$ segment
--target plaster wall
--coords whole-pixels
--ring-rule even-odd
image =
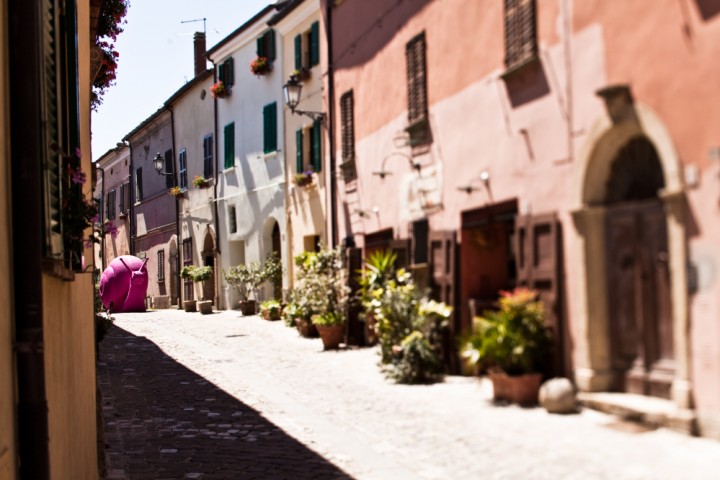
[[[107,266],[113,259],[119,256],[130,254],[130,218],[129,209],[121,215],[120,196],[121,186],[131,182],[129,166],[130,160],[129,148],[123,147],[107,153],[107,154],[98,160],[98,166],[104,169],[104,187],[102,183],[103,174],[99,174],[99,179],[94,195],[96,199],[103,195],[103,210],[100,214],[100,220],[104,222],[107,217],[107,208],[108,192],[115,190],[115,218],[111,220],[118,230],[118,235],[114,238],[109,234],[104,239],[104,257],[103,265]],[[128,206],[135,201],[131,191],[128,187],[127,193],[131,198],[125,201]]]
[[[42,280],[46,389],[48,408],[50,467],[51,478],[89,480],[98,478],[96,411],[95,350],[92,274],[75,274],[75,281],[68,282],[44,275]],[[89,0],[77,0],[78,33],[79,97],[80,109],[80,143],[83,154],[81,163],[83,171],[90,172],[90,80],[89,76],[90,52]],[[90,181],[83,187],[88,199],[92,195]],[[92,250],[86,248],[85,259],[91,258]]]
[[[296,130],[312,127],[312,119],[292,113],[283,103],[283,114],[285,126],[285,166],[287,191],[286,192],[286,217],[288,236],[288,263],[284,282],[286,287],[291,287],[295,279],[295,270],[292,258],[304,251],[304,238],[318,235],[323,243],[328,244],[326,232],[327,174],[329,168],[326,145],[323,145],[322,160],[322,172],[316,172],[312,186],[300,187],[293,184],[293,177],[297,172],[297,153]],[[320,20],[320,1],[312,0],[306,6],[291,13],[279,23],[276,28],[281,33],[283,42],[282,55],[283,71],[287,72],[286,77],[295,69],[295,49],[294,40],[297,34],[304,35],[311,29],[312,23]],[[320,63],[310,69],[310,78],[302,81],[302,96],[298,109],[317,112],[325,111],[323,99],[325,92],[323,76],[327,68],[327,51],[325,39],[324,23],[320,22]],[[310,138],[307,131],[303,141],[305,146]],[[326,139],[326,130],[323,126],[322,138]],[[312,163],[308,157],[304,163]]]
[[[204,265],[203,251],[205,236],[209,228],[214,229],[214,209],[213,196],[214,174],[209,177],[210,183],[209,188],[196,188],[192,183],[195,176],[204,177],[204,157],[203,144],[205,136],[212,135],[214,146],[216,141],[214,129],[214,102],[210,92],[213,81],[213,74],[208,74],[181,96],[174,101],[170,107],[174,113],[175,142],[177,151],[175,155],[176,168],[179,176],[179,155],[184,149],[187,160],[187,186],[185,194],[179,201],[181,230],[180,251],[183,239],[192,238],[193,257],[191,262],[197,266]],[[213,173],[217,163],[213,152]],[[181,259],[181,269],[185,259]]]
[[[0,197],[0,273],[0,335],[0,391],[5,392],[0,398],[0,480],[12,480],[16,479],[15,450],[15,441],[17,433],[15,422],[15,374],[13,350],[12,346],[14,337],[13,326],[14,317],[11,306],[12,290],[11,274],[12,270],[12,255],[10,239],[11,221],[10,188],[3,188]],[[10,186],[10,175],[9,108],[0,108],[0,185]],[[6,27],[6,1],[1,1],[0,6],[0,105],[9,105],[7,56]]]
[[[229,97],[217,100],[218,144],[218,194],[219,230],[218,235],[221,254],[217,256],[220,268],[226,270],[231,266],[234,258],[243,258],[245,262],[257,261],[263,264],[266,257],[272,250],[272,245],[266,231],[269,223],[277,222],[280,229],[283,270],[288,271],[287,242],[285,215],[285,155],[282,86],[288,74],[282,68],[283,48],[282,38],[276,31],[276,59],[271,72],[259,77],[252,74],[248,66],[256,56],[256,38],[267,30],[268,13],[226,45],[211,55],[211,61],[217,66],[232,56],[235,68],[234,75],[235,84]],[[274,102],[277,106],[277,151],[263,154],[263,106]],[[232,121],[235,125],[235,149],[234,166],[224,169],[224,127]],[[228,207],[233,205],[236,210],[237,232],[229,234]],[[228,308],[236,305],[239,298],[234,290],[229,290],[220,307]],[[223,279],[221,291],[226,286]],[[244,251],[238,254],[239,247]]]

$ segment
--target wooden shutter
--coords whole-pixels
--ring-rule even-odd
[[[265,49],[269,63],[270,62],[274,61],[276,57],[275,40],[275,31],[271,29],[264,34],[265,42]]]
[[[302,128],[296,130],[296,169],[297,173],[302,173],[305,168],[303,158],[303,132]]]
[[[213,176],[214,167],[213,164],[213,135],[208,135],[210,136],[205,137],[203,142],[204,146],[203,147],[204,167],[203,172],[205,178],[209,178]]]
[[[555,339],[555,349],[550,370],[545,374],[559,375],[563,374],[562,331],[560,323],[560,264],[559,260],[560,248],[559,225],[555,213],[521,216],[516,218],[516,229],[515,236],[518,285],[536,290],[545,307],[545,321],[547,326],[551,328]]]
[[[263,109],[263,121],[264,143],[264,153],[270,153],[277,150],[277,106],[276,101],[267,105]]]
[[[159,283],[165,282],[165,253],[163,249],[159,249],[157,253],[157,278]]]
[[[316,21],[312,24],[311,29],[310,55],[311,65],[309,66],[314,66],[320,63],[320,50],[319,27],[319,22]]]
[[[138,168],[136,171],[136,202],[141,202],[143,199],[143,185],[142,172],[142,168]]]
[[[429,254],[429,259],[430,280],[432,296],[435,300],[441,301],[452,307],[456,307],[456,260],[457,254],[456,231],[431,231],[428,236],[429,240],[428,250]],[[452,372],[456,372],[458,368],[457,356],[455,352],[456,348],[456,335],[460,332],[456,325],[461,315],[453,313],[448,326],[443,336],[443,361],[447,369]]]
[[[164,156],[165,164],[165,172],[171,175],[165,175],[166,185],[167,188],[170,188],[174,186],[174,158],[172,149],[170,149],[165,152]]]
[[[225,83],[226,86],[230,87],[230,86],[234,85],[234,59],[230,56],[224,63]]]
[[[408,82],[408,119],[409,123],[413,123],[426,117],[427,109],[426,66],[426,55],[425,34],[422,33],[409,41],[406,47],[407,78]]]
[[[124,215],[125,211],[125,192],[124,185],[121,185],[119,191],[120,189],[119,209],[119,213]]]
[[[261,36],[257,38],[256,43],[256,52],[258,57],[267,57],[266,52],[264,40],[264,36]]]
[[[131,203],[130,194],[130,184],[129,182],[125,184],[124,183],[123,187],[125,191],[125,200],[126,204],[125,209],[126,212],[129,212]]]
[[[229,124],[224,127],[224,169],[233,168],[235,160],[235,141],[234,122]]]
[[[535,0],[505,0],[505,7],[504,11],[505,19],[505,63],[508,68],[519,64],[537,55],[536,24],[536,11]]]
[[[295,36],[294,41],[295,66],[295,70],[301,70],[303,66],[302,63],[302,36],[299,34]]]
[[[224,84],[226,84],[226,75],[225,70],[226,72],[226,67],[224,63],[218,65],[218,80]]]
[[[351,90],[342,95],[341,100],[341,119],[342,153],[343,161],[348,161],[354,159],[354,106],[353,91]]]
[[[312,134],[312,160],[313,170],[316,172],[320,172],[322,168],[321,141],[321,124],[319,120],[314,120],[311,132]]]

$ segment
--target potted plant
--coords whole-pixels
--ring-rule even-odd
[[[197,188],[208,188],[210,185],[210,180],[198,175],[196,175],[193,180],[193,186]]]
[[[197,301],[193,299],[184,299],[183,302],[183,308],[185,312],[197,312],[196,307]],[[186,279],[193,281],[192,277],[192,273],[195,267],[191,265],[183,267],[180,273],[181,278]]]
[[[293,178],[293,182],[296,186],[301,187],[309,186],[313,184],[313,171],[309,170],[307,171],[295,174]]]
[[[197,306],[202,314],[208,314],[212,313],[212,300],[206,300],[204,297],[204,292],[203,283],[211,278],[213,273],[213,268],[210,266],[194,267],[196,266],[185,266],[181,271],[181,277],[191,279],[195,285],[196,296],[201,299],[198,303],[194,300],[184,302],[184,307],[186,302],[195,302]],[[195,303],[189,309],[185,308],[185,311],[195,311]]]
[[[293,70],[290,76],[290,81],[298,82],[308,80],[311,76],[311,70],[303,67],[303,68]]]
[[[482,317],[473,318],[473,331],[461,349],[461,355],[472,362],[486,366],[493,385],[495,399],[530,405],[537,403],[539,386],[542,380],[542,374],[552,341],[549,329],[544,324],[543,304],[537,298],[537,292],[526,288],[518,288],[510,292],[501,292],[498,311],[485,311]]]
[[[272,68],[270,63],[266,57],[262,56],[259,56],[253,60],[250,64],[250,69],[252,73],[258,76],[261,76],[265,74],[270,72]]]
[[[283,309],[283,314],[287,325],[296,328],[300,336],[307,338],[315,338],[319,336],[318,330],[311,320],[313,313],[309,298],[305,293],[302,282],[297,288],[289,292],[289,305]]]
[[[214,84],[210,87],[211,95],[215,98],[224,98],[230,95],[230,89],[226,87],[222,81],[218,81],[218,82]]]
[[[359,272],[358,282],[360,286],[359,296],[359,300],[363,310],[362,316],[365,324],[365,340],[367,344],[371,345],[375,344],[377,340],[376,323],[376,312],[380,305],[380,298],[387,284],[395,275],[395,263],[397,256],[392,250],[388,249],[383,251],[378,251],[371,253],[365,262],[365,268]]]
[[[258,293],[258,289],[265,280],[265,278],[262,270],[257,262],[253,262],[249,264],[243,264],[232,267],[225,274],[225,278],[228,284],[237,289],[241,299],[239,304],[241,312],[244,316],[256,314]],[[249,299],[252,293],[253,299]]]
[[[272,299],[274,300],[268,300],[261,303],[260,308],[261,316],[266,320],[280,320],[282,311],[281,305],[279,301]]]
[[[168,194],[176,198],[182,198],[184,195],[184,190],[182,189],[178,186],[173,186],[175,187],[171,187],[168,191]]]

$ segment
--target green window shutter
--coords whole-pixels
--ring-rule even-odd
[[[302,67],[302,38],[299,34],[294,37],[295,67],[296,70],[300,70]]]
[[[319,47],[320,43],[319,34],[319,22],[314,22],[311,27],[311,43],[310,48],[311,66],[319,65],[320,59],[320,51]]]
[[[296,130],[296,169],[297,173],[301,173],[304,171],[303,152],[303,131],[301,128]]]
[[[218,80],[224,84],[226,84],[225,66],[224,62],[223,64],[218,65]]]
[[[274,61],[276,57],[275,46],[275,32],[271,29],[266,32],[264,36],[266,39],[265,43],[266,49],[267,57],[270,62]]]
[[[234,85],[234,60],[231,56],[225,63],[225,67],[226,85],[230,86]]]
[[[276,102],[274,102],[265,106],[263,110],[263,121],[264,143],[264,153],[269,153],[277,150],[277,106]]]
[[[235,138],[234,123],[230,123],[224,127],[224,140],[225,144],[224,159],[224,168],[230,168],[234,166],[235,148]]]
[[[320,172],[322,167],[321,156],[321,124],[319,120],[314,121],[311,133],[312,133],[312,160],[313,168],[315,172]]]
[[[258,37],[256,41],[256,52],[258,57],[266,57],[265,47],[264,40],[264,35],[259,37]]]

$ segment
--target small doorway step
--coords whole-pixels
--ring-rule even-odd
[[[602,392],[580,392],[577,397],[583,406],[614,415],[626,420],[639,423],[654,428],[662,427],[690,435],[697,435],[696,416],[694,410],[684,409],[679,409],[672,401],[660,398],[628,393]]]

